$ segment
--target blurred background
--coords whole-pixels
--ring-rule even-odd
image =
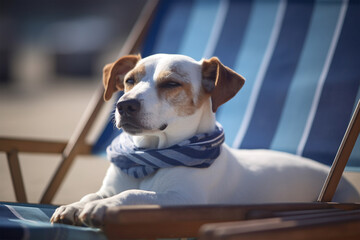
[[[122,45],[144,5],[146,0],[50,0],[0,0],[0,137],[22,137],[39,139],[68,140],[73,132],[94,92],[101,83],[103,65],[117,59]],[[77,157],[71,169],[54,200],[55,204],[69,203],[80,199],[83,195],[98,190],[109,163],[100,157]],[[60,161],[60,155],[44,155],[20,154],[20,164],[23,175],[28,202],[38,202],[46,185]],[[0,152],[0,201],[15,201],[15,197],[5,154]],[[102,129],[102,124],[107,118],[111,110],[111,102],[103,109],[102,114],[106,116],[98,120],[89,137],[89,141],[93,141]]]

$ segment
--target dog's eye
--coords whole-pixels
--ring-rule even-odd
[[[182,85],[178,82],[172,81],[165,81],[167,82],[160,83],[159,87],[162,88],[176,88],[181,86]]]
[[[124,82],[129,85],[134,85],[135,84],[135,80],[131,78],[128,79]]]

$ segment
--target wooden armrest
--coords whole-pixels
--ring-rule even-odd
[[[221,206],[217,205],[181,206],[163,207],[155,205],[147,206],[128,206],[116,207],[108,209],[105,216],[103,229],[106,235],[110,239],[124,238],[128,239],[141,238],[168,238],[191,237],[197,237],[200,227],[207,223],[214,223],[234,221],[267,217],[272,217],[275,212],[290,211],[298,211],[318,209],[329,209],[333,208],[346,209],[360,209],[360,204],[315,203],[284,203],[279,204],[267,204],[245,205],[231,205]]]
[[[13,185],[16,198],[17,202],[27,202],[27,200],[23,178],[22,176],[18,154],[22,152],[29,153],[53,153],[62,154],[67,144],[66,142],[47,141],[41,140],[24,139],[16,138],[0,138],[0,152],[6,152],[9,168]],[[80,144],[79,147],[79,154],[87,154],[91,153],[91,146],[86,144]]]
[[[298,215],[284,217],[245,221],[223,223],[205,224],[200,230],[200,239],[248,239],[246,240],[275,239],[279,240],[286,239],[352,239],[357,239],[360,235],[360,210],[346,210],[332,209],[327,211],[321,210],[316,210],[311,212],[310,214]]]
[[[19,152],[36,153],[62,153],[64,150],[67,142],[63,141],[56,141],[36,140],[32,139],[10,138],[0,138],[0,151],[9,152],[15,150]],[[91,145],[87,144],[83,144],[80,148],[79,154],[91,154]]]

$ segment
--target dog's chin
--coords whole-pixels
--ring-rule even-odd
[[[144,131],[143,130],[141,127],[131,124],[122,124],[124,125],[120,125],[119,128],[121,128],[127,133],[131,135],[142,135],[140,134]]]
[[[145,135],[151,133],[159,132],[160,131],[164,131],[167,127],[169,125],[165,124],[160,125],[160,127],[156,128],[152,128],[146,127],[136,123],[130,122],[123,122],[125,123],[120,122],[116,124],[118,128],[122,128],[125,132],[131,135],[137,135],[135,136],[141,135]]]

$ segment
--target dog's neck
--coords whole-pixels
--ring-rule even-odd
[[[210,101],[207,103],[203,104],[201,108],[194,114],[188,117],[183,118],[181,122],[173,123],[166,128],[165,131],[158,132],[147,135],[133,136],[133,140],[136,146],[140,148],[152,149],[161,148],[165,148],[176,144],[197,134],[202,133],[210,132],[214,131],[216,123],[215,116],[211,109],[211,105]]]

